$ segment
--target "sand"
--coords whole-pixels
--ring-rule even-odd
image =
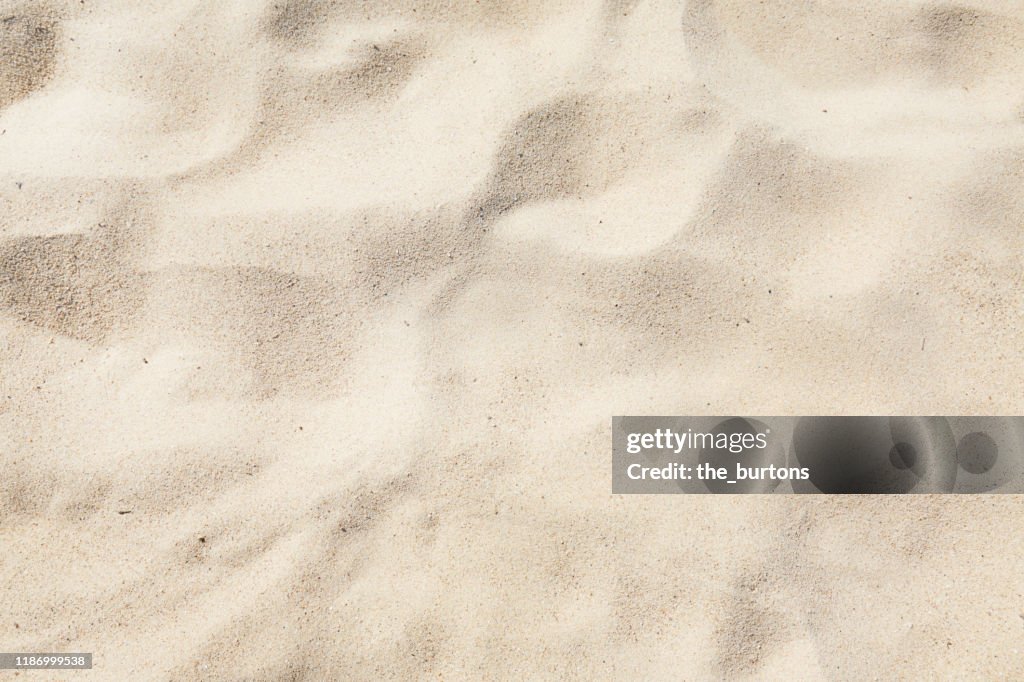
[[[973,2],[433,0],[15,1],[0,2],[0,651],[94,652],[93,672],[22,674],[25,679],[155,680],[496,679],[1018,679],[1024,677],[1024,510],[1018,497],[611,496],[611,416],[618,414],[1021,414],[1024,399],[1024,10],[1018,2]]]

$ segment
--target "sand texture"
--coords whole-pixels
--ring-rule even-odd
[[[1024,508],[1018,496],[813,497],[611,496],[611,416],[619,414],[1023,414],[1024,386],[1024,5],[1017,1],[551,0],[0,0],[0,651],[95,652],[92,673],[21,673],[20,680],[722,679],[817,680],[1024,679]]]

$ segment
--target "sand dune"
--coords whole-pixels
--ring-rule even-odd
[[[612,497],[610,417],[617,414],[1019,414],[1024,403],[1024,11],[1016,2],[748,2],[735,0],[435,1],[245,0],[198,2],[0,0],[0,574],[4,607],[0,651],[94,651],[94,670],[52,678],[109,680],[534,679],[1012,679],[1024,677],[1024,513],[1015,497]]]

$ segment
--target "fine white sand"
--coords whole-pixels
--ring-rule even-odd
[[[51,679],[129,680],[522,679],[1024,679],[1024,510],[1017,496],[827,497],[612,497],[610,425],[615,414],[1021,414],[1024,402],[1024,12],[1020,2],[659,0],[188,0],[0,0],[0,651],[95,652],[95,669]]]

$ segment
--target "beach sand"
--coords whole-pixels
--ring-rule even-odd
[[[1024,510],[1018,496],[611,496],[611,416],[621,414],[1022,414],[1024,390],[1024,13],[1018,2],[432,0],[0,1],[0,651],[94,653],[93,672],[20,673],[26,679],[154,680],[497,679],[1024,679]]]

